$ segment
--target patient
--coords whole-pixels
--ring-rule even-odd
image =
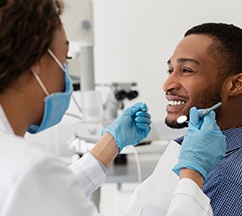
[[[216,119],[219,126],[226,138],[227,144],[226,154],[208,174],[205,180],[203,191],[211,200],[211,204],[214,215],[222,216],[236,216],[241,215],[242,209],[241,200],[242,202],[242,130],[242,69],[242,30],[236,26],[222,23],[205,23],[194,27],[187,31],[184,37],[176,47],[174,52],[168,61],[168,77],[163,86],[168,102],[166,109],[167,112],[166,123],[170,128],[179,128],[186,127],[188,123],[178,124],[176,120],[181,115],[188,115],[191,107],[204,108],[210,107],[221,101],[223,106],[216,110]],[[152,175],[137,188],[132,198],[131,204],[126,215],[165,215],[179,178],[172,170],[176,163],[177,163],[183,137],[171,141],[165,152],[160,159]]]

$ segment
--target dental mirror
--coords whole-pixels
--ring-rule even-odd
[[[183,115],[177,118],[177,123],[182,124],[187,121],[187,117],[188,116]],[[187,122],[187,123],[188,123],[189,122]]]

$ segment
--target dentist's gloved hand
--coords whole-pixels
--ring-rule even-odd
[[[199,113],[204,110],[197,110],[194,106],[190,111],[190,119],[188,128],[185,134],[178,162],[173,169],[173,170],[178,176],[181,168],[189,168],[198,171],[202,175],[205,180],[207,174],[222,157],[224,157],[226,150],[226,144],[225,137],[216,123],[214,110],[200,120]]]
[[[119,148],[119,154],[125,146],[130,145],[135,145],[139,143],[145,138],[146,138],[151,129],[150,124],[151,124],[150,115],[147,111],[143,110],[148,110],[146,104],[139,102],[132,106],[132,107],[125,109],[121,115],[109,126],[107,128],[103,129],[101,133],[102,135],[108,132],[113,136],[116,143]]]

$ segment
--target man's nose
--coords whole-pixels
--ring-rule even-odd
[[[171,73],[164,83],[163,86],[163,90],[164,92],[168,92],[172,90],[175,91],[173,90],[177,90],[181,88],[181,84],[179,78],[175,72],[174,72],[172,73]]]

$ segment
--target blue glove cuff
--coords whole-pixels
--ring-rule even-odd
[[[109,132],[113,137],[119,149],[119,153],[118,151],[119,155],[120,153],[121,152],[123,148],[121,148],[121,145],[119,145],[117,140],[115,136],[114,137],[114,132],[108,128],[104,128],[101,132],[102,137],[106,132]]]
[[[188,161],[179,161],[173,168],[172,170],[179,176],[180,176],[180,169],[183,168],[187,168],[197,171],[203,176],[204,180],[206,179],[207,175],[207,173],[205,169],[204,169],[199,165],[195,163]]]

